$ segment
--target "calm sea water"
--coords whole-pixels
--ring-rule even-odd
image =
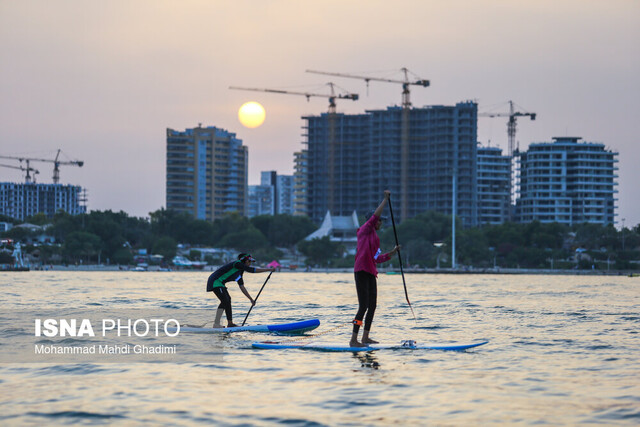
[[[371,336],[383,342],[397,342],[406,339],[428,342],[491,340],[487,345],[465,352],[410,350],[382,351],[362,354],[285,350],[252,350],[251,342],[275,337],[263,334],[237,333],[224,337],[224,356],[205,363],[73,363],[42,364],[6,363],[0,365],[0,425],[104,424],[143,425],[390,425],[583,424],[640,425],[640,278],[618,277],[487,275],[407,275],[407,284],[417,317],[415,322],[406,304],[400,276],[380,274],[378,308]],[[96,308],[212,308],[218,303],[204,289],[208,273],[60,272],[27,272],[0,275],[0,301],[3,309],[54,308],[61,310]],[[314,333],[336,328],[321,339],[347,342],[357,301],[351,273],[274,273],[253,310],[248,323],[274,323],[320,317],[322,324]],[[236,323],[243,321],[249,303],[235,285],[229,287],[233,299]],[[266,274],[246,275],[247,287],[254,296],[266,278]]]

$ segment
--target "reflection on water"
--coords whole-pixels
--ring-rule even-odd
[[[353,357],[361,362],[361,367],[375,369],[379,369],[380,365],[376,356],[372,353],[353,353]]]
[[[224,356],[198,363],[46,364],[0,364],[0,424],[122,424],[195,425],[200,424],[389,425],[443,425],[532,424],[571,425],[587,423],[637,425],[640,421],[640,366],[637,361],[640,325],[639,278],[620,277],[551,276],[407,275],[408,290],[417,318],[415,322],[407,306],[400,276],[380,275],[378,305],[371,334],[382,343],[413,339],[420,343],[489,340],[489,344],[467,352],[450,352],[415,350],[380,351],[356,354],[294,350],[252,350],[251,341],[284,338],[248,333],[201,336],[203,345],[224,346]],[[4,309],[42,307],[57,310],[61,316],[73,309],[177,308],[210,310],[212,319],[218,302],[204,291],[208,273],[56,272],[2,273],[0,300]],[[319,333],[336,328],[321,336],[322,341],[349,342],[351,327],[340,327],[352,319],[358,307],[351,274],[274,273],[247,323],[274,323],[321,318]],[[235,286],[228,286],[233,299],[235,317],[242,319],[250,305]],[[252,295],[262,286],[264,275],[246,275],[245,282]]]

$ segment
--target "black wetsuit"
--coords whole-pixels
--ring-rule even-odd
[[[364,271],[358,271],[354,273],[359,306],[354,320],[362,322],[364,318],[364,329],[369,332],[377,305],[377,284],[376,277],[368,272]],[[360,325],[354,322],[354,330],[357,334]]]
[[[220,301],[218,309],[224,309],[229,323],[232,323],[232,313],[231,298],[225,285],[228,281],[236,281],[239,286],[244,286],[243,276],[243,272],[247,271],[251,273],[255,273],[255,268],[246,266],[243,262],[238,260],[227,264],[221,267],[209,276],[207,283],[207,292],[214,292]]]

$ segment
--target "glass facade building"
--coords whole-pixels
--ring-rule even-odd
[[[274,215],[274,187],[270,185],[249,185],[248,190],[248,217],[250,218],[261,215]]]
[[[532,143],[526,152],[519,153],[520,165],[520,174],[519,178],[520,196],[516,205],[516,217],[519,222],[530,222],[536,220],[542,222],[555,222],[569,224],[586,222],[606,225],[615,223],[615,216],[617,187],[617,152],[606,149],[603,143],[578,142],[581,137],[555,137],[553,142]]]
[[[510,157],[502,154],[502,149],[495,147],[485,147],[479,146],[477,150],[477,172],[478,210],[478,221],[480,225],[489,224],[499,224],[511,220],[511,173],[512,165]]]
[[[308,180],[307,176],[308,172],[308,157],[307,150],[303,150],[294,153],[294,171],[293,180],[294,184],[293,193],[293,215],[308,216],[308,205],[307,194]]]
[[[166,208],[189,213],[195,218],[212,221],[228,212],[236,212],[246,216],[248,212],[248,150],[234,134],[218,127],[199,127],[179,131],[166,129]]]

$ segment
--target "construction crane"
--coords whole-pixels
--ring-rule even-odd
[[[329,211],[335,214],[337,208],[342,214],[342,203],[343,197],[342,190],[342,186],[335,186],[336,181],[335,178],[337,174],[343,175],[342,164],[337,166],[335,161],[338,148],[338,143],[336,139],[336,99],[349,99],[355,101],[359,100],[359,95],[354,93],[336,94],[335,89],[336,85],[332,83],[327,83],[331,91],[331,95],[315,93],[290,91],[271,89],[249,88],[231,86],[229,89],[266,92],[279,94],[300,95],[305,96],[308,102],[311,97],[323,97],[329,99],[329,104],[327,120],[328,126],[328,146],[327,173],[329,185],[329,197],[327,203]]]
[[[478,113],[478,116],[485,117],[508,117],[507,131],[508,133],[508,155],[512,158],[514,153],[516,134],[517,117],[529,116],[531,120],[536,120],[536,113],[525,112],[515,111],[513,101],[508,101],[509,105],[509,112],[501,113],[492,113],[488,112],[484,113]]]
[[[342,94],[335,94],[335,85],[331,83],[326,84],[330,86],[331,94],[323,94],[306,92],[288,91],[275,89],[253,88],[230,86],[229,89],[237,90],[267,92],[271,93],[295,95],[301,95],[306,97],[308,102],[311,97],[323,97],[329,99],[329,114],[336,113],[336,99],[349,99],[355,101],[359,99],[359,95],[350,93]]]
[[[59,148],[54,160],[48,159],[26,157],[8,156],[0,155],[0,158],[7,159],[18,160],[21,164],[24,160],[27,164],[27,168],[29,168],[29,161],[45,162],[54,163],[53,180],[53,184],[59,184],[60,178],[59,165],[72,165],[82,167],[84,162],[79,160],[65,161],[58,160],[61,152]],[[28,170],[27,173],[28,176]]]
[[[0,164],[0,167],[3,167],[26,171],[25,182],[26,183],[30,183],[34,182],[35,184],[35,175],[40,173],[39,172],[39,171],[29,166],[29,162],[27,161],[27,167],[19,166],[8,165],[4,164]],[[33,172],[34,176],[32,179],[30,172]]]
[[[306,70],[306,72],[310,73],[333,76],[365,80],[368,87],[370,81],[374,81],[390,83],[397,83],[402,84],[403,89],[402,96],[402,104],[403,108],[411,108],[410,95],[410,85],[414,85],[426,87],[430,86],[430,80],[419,79],[411,82],[408,75],[409,71],[406,67],[401,69],[404,74],[404,80],[400,80],[357,75],[342,73],[328,72],[312,70]]]
[[[402,104],[401,141],[401,193],[400,198],[401,212],[400,216],[402,221],[408,217],[409,189],[409,163],[410,159],[409,140],[409,112],[411,107],[410,94],[410,85],[426,87],[430,86],[430,81],[422,79],[411,81],[409,78],[409,70],[406,68],[401,68],[405,78],[401,80],[374,77],[341,73],[328,72],[312,70],[305,70],[310,73],[365,80],[368,87],[370,81],[402,84]]]
[[[490,112],[478,113],[478,116],[483,117],[508,117],[507,129],[508,137],[508,155],[511,163],[510,190],[510,204],[514,206],[519,190],[515,178],[515,171],[517,164],[514,157],[515,149],[517,118],[522,117],[529,116],[532,121],[536,119],[536,113],[516,111],[515,110],[513,101],[508,101],[509,105],[509,112],[501,113],[492,113]],[[510,220],[513,220],[513,214],[512,209],[510,209],[509,216]]]

